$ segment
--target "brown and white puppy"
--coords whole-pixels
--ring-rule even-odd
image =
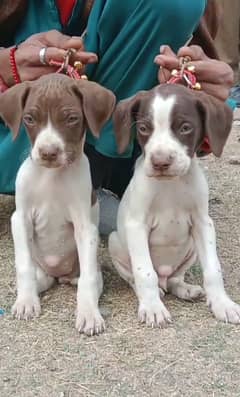
[[[91,203],[92,187],[88,160],[83,152],[86,130],[87,126],[97,138],[101,129],[112,114],[115,104],[115,97],[113,93],[95,83],[86,81],[75,81],[66,76],[53,74],[33,82],[26,82],[10,89],[0,97],[0,114],[16,136],[23,121],[32,144],[31,154],[22,165],[18,173],[16,183],[16,210],[12,217],[12,231],[14,242],[17,279],[17,299],[13,307],[13,313],[17,319],[27,319],[40,314],[40,305],[39,294],[51,287],[56,278],[63,282],[78,283],[76,329],[89,335],[101,333],[104,329],[104,321],[98,309],[98,302],[102,289],[102,275],[97,263],[98,227],[98,202]]]
[[[184,280],[186,270],[198,261],[202,266],[207,303],[217,319],[233,323],[240,323],[240,307],[229,298],[224,289],[221,268],[217,255],[214,225],[208,214],[208,187],[203,173],[198,164],[195,154],[207,133],[214,155],[220,156],[231,129],[232,113],[227,105],[203,93],[197,93],[179,85],[162,85],[148,92],[140,92],[134,97],[119,103],[115,111],[114,120],[119,151],[124,151],[131,137],[131,128],[135,126],[138,140],[143,150],[142,156],[137,160],[134,175],[120,204],[116,231],[111,234],[109,240],[109,248],[113,263],[121,276],[134,288],[139,302],[139,320],[151,326],[161,326],[172,319],[161,299],[160,293],[169,292],[182,299],[190,300],[203,296],[205,291],[199,286],[187,284]]]

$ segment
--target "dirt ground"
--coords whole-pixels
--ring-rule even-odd
[[[106,319],[107,329],[104,335],[90,338],[78,335],[74,327],[74,315],[76,292],[75,288],[68,286],[57,286],[42,296],[42,314],[39,319],[28,322],[13,320],[10,315],[10,310],[15,298],[15,280],[13,248],[9,225],[10,216],[14,208],[14,197],[0,196],[0,307],[5,310],[5,315],[0,318],[0,397],[47,397],[76,397],[80,396],[121,397],[209,396],[216,397],[225,396],[229,397],[240,396],[239,358],[240,354],[240,327],[219,323],[211,315],[204,302],[190,303],[183,302],[172,297],[167,297],[165,301],[175,321],[167,329],[153,330],[138,324],[136,315],[137,307],[136,298],[127,284],[120,279],[112,269],[104,240],[101,245],[99,255],[104,271],[105,287],[101,302],[101,309]],[[240,163],[240,122],[236,121],[229,141],[222,158],[217,160],[211,156],[206,160],[201,161],[208,175],[210,188],[210,210],[216,225],[219,256],[224,270],[224,277],[227,290],[236,301],[240,304],[240,229],[239,225],[240,211],[239,199]],[[194,267],[188,277],[191,282],[201,281],[201,273],[199,267]],[[236,117],[240,119],[240,110]]]

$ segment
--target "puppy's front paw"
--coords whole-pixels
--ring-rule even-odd
[[[85,307],[83,308],[79,306],[77,310],[76,329],[81,333],[83,333],[89,336],[97,335],[105,331],[105,324],[104,320],[101,315],[98,308],[94,310],[93,309],[89,309],[89,310]]]
[[[15,318],[19,320],[23,319],[28,320],[34,317],[39,317],[39,316],[41,312],[40,300],[38,296],[27,296],[25,297],[17,297],[16,301],[12,308],[12,314]]]
[[[146,325],[152,327],[152,328],[157,327],[162,327],[166,326],[166,324],[171,322],[171,316],[170,314],[162,302],[159,300],[160,301],[146,303],[146,302],[140,304],[138,314],[139,321],[142,323],[146,323]]]
[[[217,319],[223,321],[227,323],[239,324],[240,322],[240,305],[237,304],[231,300],[228,296],[223,296],[225,297],[218,297],[211,299],[209,299],[208,304],[209,307],[212,312]]]

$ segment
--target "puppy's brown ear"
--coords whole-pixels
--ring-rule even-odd
[[[117,145],[119,154],[124,153],[128,146],[130,142],[132,134],[132,128],[134,120],[134,117],[138,112],[139,107],[141,99],[145,96],[146,92],[145,91],[141,91],[132,97],[121,101],[117,104],[116,108],[113,114],[113,122],[116,138]]]
[[[18,84],[7,90],[7,91],[0,95],[0,116],[10,129],[12,130],[14,139],[17,137],[21,124],[22,120],[22,116],[26,101],[30,91],[30,82],[23,82],[25,83]]]
[[[83,111],[89,128],[95,137],[99,137],[101,130],[106,122],[111,118],[116,102],[116,98],[112,91],[109,90],[96,83],[88,81],[83,80],[75,81],[74,88],[76,94],[81,97],[83,106]]]
[[[201,92],[195,92],[197,99],[197,104],[201,117],[203,125],[204,133],[209,139],[210,146],[214,155],[220,157],[223,151],[223,149],[231,130],[233,117],[233,113],[229,106],[223,102],[205,93]]]

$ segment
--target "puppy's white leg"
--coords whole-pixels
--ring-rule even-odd
[[[129,257],[125,252],[124,248],[121,243],[117,232],[112,232],[109,237],[109,241],[108,246],[112,262],[119,275],[132,287],[136,294],[136,290],[134,282],[134,275],[133,277],[131,262]],[[163,290],[159,287],[159,294],[161,298],[165,296],[165,294]]]
[[[228,296],[225,291],[223,281],[221,267],[217,256],[216,247],[216,241],[214,224],[209,216],[204,216],[200,214],[194,219],[193,229],[193,233],[198,252],[198,256],[200,260],[203,269],[204,285],[207,296],[207,303],[217,319],[227,322],[234,323],[240,323],[240,306],[233,302]]]
[[[77,313],[76,326],[77,330],[90,336],[94,334],[98,334],[104,331],[105,327],[105,324],[98,307],[98,303],[103,287],[103,282],[100,267],[97,262],[98,232],[96,225],[90,223],[90,218],[86,219],[86,213],[77,213],[78,217],[74,216],[75,221],[72,222],[74,223],[75,237],[78,251],[80,266],[80,276],[78,281],[77,302]]]
[[[36,268],[31,255],[33,239],[33,231],[31,219],[29,219],[28,215],[21,211],[16,211],[13,215],[11,219],[12,233],[14,242],[15,258],[17,281],[17,298],[12,310],[13,315],[18,319],[28,319],[40,315],[41,308],[40,307],[40,301],[38,296],[38,292],[36,274]]]
[[[162,326],[171,321],[171,317],[170,314],[162,302],[160,298],[158,284],[158,277],[154,269],[150,255],[148,243],[148,234],[144,223],[129,220],[127,224],[127,239],[133,274],[134,276],[136,293],[139,301],[138,317],[141,322],[145,322],[149,326]]]

